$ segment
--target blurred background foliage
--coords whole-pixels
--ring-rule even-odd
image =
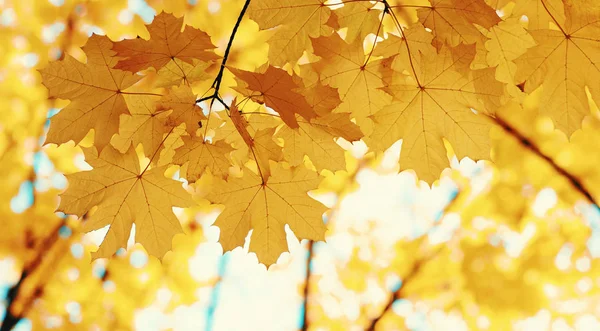
[[[299,242],[288,228],[289,249],[269,271],[242,247],[224,255],[217,240],[220,231],[211,225],[219,212],[204,201],[194,208],[175,210],[187,234],[174,237],[173,250],[161,261],[147,255],[142,246],[132,244],[113,258],[91,261],[90,254],[103,238],[102,230],[84,235],[77,230],[81,221],[55,212],[59,192],[67,186],[64,174],[87,168],[80,149],[72,144],[42,146],[50,117],[66,104],[60,100],[49,100],[36,70],[68,53],[83,61],[81,47],[92,33],[105,34],[114,40],[147,36],[146,25],[162,10],[185,17],[185,23],[207,32],[222,53],[244,1],[118,0],[0,0],[0,187],[0,320],[4,320],[3,330],[16,323],[15,330],[445,330],[600,330],[600,262],[600,212],[556,168],[524,147],[522,139],[539,142],[553,161],[573,166],[593,195],[598,198],[598,172],[589,172],[598,162],[599,123],[592,118],[569,139],[554,129],[551,120],[533,117],[540,97],[534,92],[519,110],[506,111],[506,120],[526,134],[520,141],[500,127],[493,130],[493,163],[457,160],[449,149],[452,165],[432,187],[417,181],[412,171],[398,172],[399,142],[382,155],[369,154],[364,144],[347,145],[347,171],[328,172],[315,197],[329,206],[327,243]],[[255,22],[243,20],[229,62],[232,66],[252,70],[266,61],[268,32],[259,34]],[[198,85],[193,90],[200,95],[210,87]],[[407,11],[398,16],[411,21],[414,15]]]

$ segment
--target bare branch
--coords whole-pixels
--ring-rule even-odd
[[[303,310],[302,308],[303,315],[303,319],[302,326],[301,330],[304,331],[308,330],[309,325],[308,314],[308,299],[310,286],[311,270],[311,265],[314,253],[313,251],[314,245],[314,241],[310,240],[308,242],[308,255],[306,261],[305,282],[303,294]]]
[[[501,118],[497,117],[488,116],[491,120],[501,127],[509,134],[517,139],[524,148],[530,151],[545,161],[557,172],[568,180],[574,188],[576,190],[582,194],[591,204],[598,206],[598,203],[595,201],[590,192],[577,177],[558,165],[553,159],[546,155],[530,140]]]
[[[214,90],[213,94],[199,99],[195,102],[198,103],[204,101],[211,100],[211,107],[215,100],[219,101],[226,109],[230,108],[223,101],[219,94],[219,92],[223,76],[224,71],[230,52],[235,36],[251,0],[246,0],[242,9],[238,17],[229,39],[218,74],[210,87],[215,89]]]

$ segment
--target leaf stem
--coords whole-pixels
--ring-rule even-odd
[[[389,12],[389,13],[393,20],[403,39],[404,39],[407,51],[407,55],[409,60],[409,63],[418,86],[421,87],[423,86],[420,81],[418,76],[414,65],[410,48],[408,40],[400,23],[397,17],[392,8],[386,0],[381,0],[385,6],[385,11]]]
[[[377,39],[381,30],[385,16],[385,15],[389,10],[389,6],[388,8],[387,4],[382,13],[382,16],[377,29],[374,40],[373,45],[363,65],[363,67],[367,65],[372,55],[373,54],[377,44]]]
[[[211,107],[215,100],[219,101],[225,108],[229,110],[229,106],[227,106],[219,95],[219,91],[223,77],[224,71],[230,52],[235,36],[251,0],[246,0],[242,9],[238,17],[235,25],[230,36],[226,49],[223,57],[219,71],[216,77],[211,86],[211,88],[214,88],[214,93],[206,97],[198,99],[196,102],[197,103],[208,100],[211,100]]]

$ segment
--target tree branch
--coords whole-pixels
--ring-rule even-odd
[[[528,138],[523,135],[501,118],[497,117],[488,116],[491,120],[501,127],[509,134],[518,139],[521,144],[525,148],[544,160],[557,172],[568,180],[575,189],[579,192],[592,204],[598,207],[598,203],[594,199],[588,190],[578,178],[557,164],[553,159],[546,155]]]
[[[246,0],[242,9],[238,17],[229,39],[223,58],[219,71],[216,77],[211,86],[214,90],[213,94],[207,97],[201,98],[196,101],[196,103],[203,102],[201,101],[211,100],[211,107],[215,100],[219,101],[226,109],[230,108],[223,101],[219,94],[219,90],[221,85],[222,80],[224,71],[236,33],[242,20],[249,5],[251,0]]]
[[[212,331],[214,324],[214,314],[218,305],[218,301],[220,292],[221,283],[223,279],[226,269],[228,256],[224,255],[219,258],[218,267],[218,278],[213,286],[212,292],[210,296],[210,300],[207,309],[206,324],[205,331]]]
[[[398,299],[402,297],[402,291],[407,283],[411,281],[419,272],[422,266],[426,261],[425,259],[418,259],[413,265],[411,269],[407,275],[402,279],[402,283],[396,291],[392,293],[383,309],[379,315],[372,319],[370,323],[365,330],[371,331],[375,330],[377,323],[385,316],[387,312],[391,310],[394,302]]]
[[[303,316],[302,315],[303,320],[301,330],[304,331],[308,330],[309,325],[308,314],[308,300],[310,283],[311,271],[311,265],[314,253],[313,251],[314,245],[314,241],[309,239],[308,244],[308,255],[306,260],[305,283],[303,294],[303,310],[302,308]]]
[[[17,313],[12,311],[18,297],[20,289],[29,276],[35,273],[35,272],[41,265],[44,257],[46,253],[53,245],[58,240],[60,228],[66,224],[64,220],[58,224],[58,225],[42,243],[38,250],[39,252],[31,262],[24,267],[18,282],[9,289],[6,297],[7,303],[6,310],[6,314],[0,328],[0,331],[9,331],[13,329],[25,315],[28,309],[35,297],[39,296],[40,289],[37,287],[32,296],[23,306],[23,310]]]
[[[380,314],[375,317],[365,329],[368,331],[374,331],[377,324],[381,319],[386,314],[391,310],[394,302],[398,299],[402,298],[403,295],[402,290],[406,288],[406,284],[416,277],[420,271],[423,265],[430,261],[437,256],[442,249],[446,247],[445,245],[439,245],[437,249],[431,253],[416,260],[408,273],[402,278],[402,282],[399,288],[391,294],[383,309]],[[445,213],[453,207],[459,196],[462,191],[459,187],[458,192],[453,196],[443,209],[442,212]]]

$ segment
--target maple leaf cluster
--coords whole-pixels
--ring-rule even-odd
[[[81,216],[97,208],[83,225],[85,232],[111,226],[95,257],[108,257],[126,244],[132,225],[136,223],[136,239],[150,254],[161,257],[171,248],[171,238],[182,229],[171,207],[188,207],[196,203],[179,181],[164,176],[170,165],[180,165],[180,175],[193,187],[206,176],[211,178],[206,198],[225,207],[215,223],[221,230],[220,241],[225,251],[241,246],[251,229],[250,248],[263,264],[272,265],[287,248],[285,225],[300,239],[324,240],[326,228],[322,220],[327,208],[307,194],[319,186],[322,171],[346,170],[345,152],[340,143],[363,140],[372,152],[383,151],[402,138],[400,170],[413,169],[420,179],[432,184],[449,164],[446,141],[458,158],[489,159],[492,142],[489,129],[497,125],[515,134],[502,109],[524,100],[529,94],[542,93],[541,113],[550,116],[557,128],[569,135],[581,128],[583,119],[591,114],[590,100],[600,100],[598,39],[600,8],[591,1],[519,0],[507,15],[500,13],[506,1],[462,0],[430,0],[408,5],[401,1],[351,1],[335,3],[318,0],[247,0],[223,57],[217,55],[209,34],[182,23],[184,19],[162,12],[147,27],[150,37],[118,41],[94,34],[82,48],[87,58],[84,64],[69,55],[40,71],[51,98],[69,99],[71,103],[52,118],[46,143],[80,142],[93,130],[93,147],[83,149],[92,170],[68,175],[69,187],[61,197],[60,211]],[[247,9],[247,16],[270,33],[268,62],[251,72],[226,65],[237,28]],[[235,76],[236,86],[226,86],[235,97],[229,105],[220,95],[225,73]],[[212,81],[210,91],[201,95],[196,87]],[[136,147],[141,146],[145,159],[139,159]]]

